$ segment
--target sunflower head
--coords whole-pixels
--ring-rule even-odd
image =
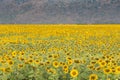
[[[22,64],[18,64],[18,67],[19,69],[24,67],[24,65]]]
[[[104,61],[102,61],[98,64],[102,67],[105,67],[106,66],[106,62]]]
[[[89,76],[89,80],[98,80],[98,76],[96,74],[92,74]]]
[[[68,65],[72,65],[73,61],[74,60],[68,60]]]
[[[63,68],[64,69],[68,69],[68,65],[64,65]]]
[[[94,69],[97,71],[99,71],[103,68],[99,66]]]
[[[64,73],[68,73],[68,69],[64,69],[64,71],[63,69]]]
[[[12,60],[8,60],[8,63],[9,65],[13,65],[14,63]]]
[[[111,68],[104,68],[103,70],[104,74],[110,74],[112,72]]]
[[[54,67],[57,68],[59,67],[59,62],[58,61],[54,61],[53,64]]]
[[[120,74],[120,66],[118,66],[115,68],[116,74]]]
[[[35,61],[35,64],[39,64],[40,62],[37,58]]]
[[[70,72],[71,77],[77,77],[78,75],[78,70],[74,69],[73,68]]]

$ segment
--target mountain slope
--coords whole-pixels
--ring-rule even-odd
[[[0,23],[120,23],[120,18],[119,20],[120,14],[120,0],[4,0],[0,0],[1,1],[0,6]]]

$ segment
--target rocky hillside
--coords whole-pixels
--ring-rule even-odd
[[[0,0],[0,23],[120,23],[120,0]]]

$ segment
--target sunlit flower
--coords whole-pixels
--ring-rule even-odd
[[[105,67],[106,66],[106,62],[105,61],[101,61],[100,63],[99,61],[99,65],[102,67]]]
[[[59,67],[59,62],[58,61],[54,61],[53,64],[54,67],[57,68]]]
[[[74,69],[73,68],[70,72],[71,77],[77,77],[79,73],[78,74],[78,70]]]
[[[104,74],[109,74],[113,71],[109,68],[104,68],[103,70]]]
[[[98,76],[96,74],[92,74],[89,76],[89,80],[98,80]]]
[[[118,66],[114,69],[116,70],[116,74],[120,74],[120,66]]]
[[[24,67],[24,65],[22,64],[18,64],[18,67],[19,69]]]
[[[7,61],[9,65],[13,65],[15,63],[11,60],[9,60]]]

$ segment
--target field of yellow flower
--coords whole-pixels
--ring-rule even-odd
[[[19,24],[17,25],[0,25],[0,80],[119,80],[120,78],[120,25],[66,25],[36,25],[30,25],[26,24],[26,25]]]

